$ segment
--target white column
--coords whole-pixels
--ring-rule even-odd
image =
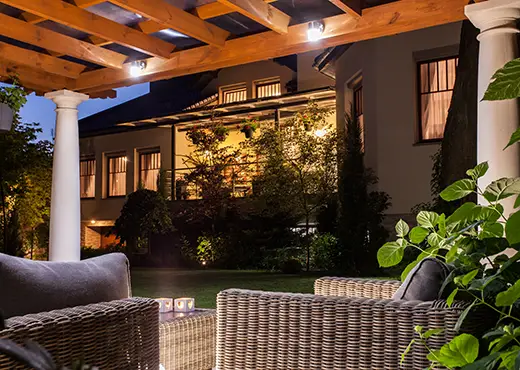
[[[468,5],[465,9],[466,16],[481,31],[478,37],[480,44],[478,78],[478,100],[477,163],[488,161],[490,168],[486,175],[479,181],[479,187],[484,188],[491,182],[503,177],[520,177],[520,145],[515,145],[504,151],[503,149],[507,144],[511,135],[519,126],[519,110],[518,99],[505,101],[481,101],[494,73],[508,62],[518,57],[517,36],[519,32],[516,26],[516,20],[520,18],[520,0],[489,0],[489,1]],[[506,214],[512,212],[514,199],[508,203],[504,202]]]
[[[50,218],[50,234],[49,261],[80,261],[80,229],[81,225],[80,206],[79,149],[78,120],[78,105],[89,98],[87,95],[66,90],[61,90],[45,94],[45,97],[53,101],[57,105],[56,112],[55,145],[54,144],[53,159],[52,188]]]

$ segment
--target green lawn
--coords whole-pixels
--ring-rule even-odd
[[[209,270],[149,269],[133,269],[131,274],[133,295],[153,298],[162,297],[195,297],[197,307],[206,308],[216,308],[216,295],[222,290],[229,288],[238,288],[271,291],[313,293],[313,283],[319,275],[287,275],[276,273],[253,271]]]

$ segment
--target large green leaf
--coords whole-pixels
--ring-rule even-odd
[[[466,286],[476,277],[480,270],[476,269],[468,273],[462,277],[461,281],[464,286]]]
[[[483,100],[499,100],[514,99],[520,97],[520,59],[514,59],[506,64],[506,65],[497,71],[495,73],[492,78],[493,80],[489,85],[487,90],[484,95]]]
[[[420,211],[416,218],[419,225],[428,228],[433,228],[437,225],[439,217],[439,216],[436,212]]]
[[[408,224],[401,219],[397,222],[397,223],[395,227],[396,233],[398,237],[403,238],[407,235],[409,231],[409,227]]]
[[[481,226],[481,230],[479,234],[479,239],[494,238],[498,238],[503,237],[504,233],[504,228],[503,224],[495,222],[487,222],[482,225]]]
[[[476,180],[481,177],[485,175],[489,168],[488,162],[483,162],[479,164],[474,168],[466,171],[466,174]]]
[[[446,302],[449,308],[452,304],[459,290],[458,287],[451,292],[446,301]]]
[[[490,202],[495,202],[509,197],[515,194],[520,194],[520,178],[501,178],[501,179],[494,181],[486,187],[483,196]]]
[[[505,229],[506,233],[506,237],[508,241],[511,245],[515,244],[520,243],[520,211],[519,211],[509,216],[509,217],[506,223]]]
[[[457,181],[449,186],[440,193],[441,198],[446,201],[451,201],[460,199],[474,192],[476,188],[476,184],[474,180],[467,179],[463,179]]]
[[[415,226],[417,227],[412,228],[409,234],[409,238],[412,243],[417,244],[421,243],[427,237],[430,232],[429,229],[419,226]]]
[[[494,369],[500,355],[499,353],[493,353],[476,361],[471,364],[465,366],[460,370],[492,370]]]
[[[511,136],[509,141],[507,145],[504,149],[508,148],[510,146],[520,141],[520,128],[518,128]]]
[[[440,351],[438,352],[437,357],[441,364],[447,367],[452,368],[461,367],[473,363],[476,359],[478,355],[479,345],[478,339],[469,334],[461,334],[448,343],[441,347]]]
[[[502,361],[500,367],[509,370],[516,370],[519,368],[514,366],[517,359],[520,355],[520,347],[516,345],[510,348],[504,352],[502,352],[500,358],[501,356]]]
[[[377,257],[380,267],[389,267],[394,266],[400,263],[403,257],[405,247],[401,245],[396,242],[388,242],[379,249],[377,253]]]
[[[509,306],[513,305],[519,298],[520,300],[520,280],[518,280],[515,284],[510,287],[505,291],[499,293],[496,298],[496,306],[500,307]]]

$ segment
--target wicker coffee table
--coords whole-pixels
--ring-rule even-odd
[[[190,313],[161,313],[159,330],[160,340],[160,364],[167,370],[207,370],[216,367],[216,310],[204,309],[198,309]]]

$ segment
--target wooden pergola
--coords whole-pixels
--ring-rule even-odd
[[[201,5],[186,9],[175,6],[186,2],[173,0],[78,0],[1,0],[0,9],[0,75],[5,82],[14,72],[25,87],[40,94],[55,90],[65,89],[87,94],[91,97],[115,97],[114,88],[163,79],[257,61],[385,36],[458,21],[465,19],[464,9],[469,0],[333,0],[298,0],[293,7],[285,0],[219,0],[215,2],[197,1]],[[307,37],[308,22],[314,20],[321,21],[325,27],[320,41],[310,42]],[[139,77],[132,76],[130,69],[134,60],[145,61],[146,65]],[[236,32],[237,27],[229,27],[238,23],[245,25]]]

